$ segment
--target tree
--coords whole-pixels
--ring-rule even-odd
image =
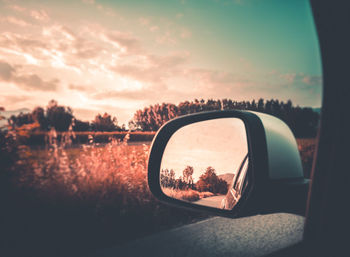
[[[46,110],[46,114],[49,126],[49,127],[54,128],[58,131],[67,131],[70,126],[72,122],[73,117],[72,111],[70,107],[59,106],[56,100],[51,100],[48,105]]]
[[[95,131],[113,131],[120,130],[118,126],[117,125],[117,121],[116,117],[113,117],[107,113],[104,113],[103,117],[102,115],[98,114],[92,122],[92,129]]]
[[[204,99],[198,100],[181,102],[177,105],[166,103],[152,105],[141,110],[137,110],[133,118],[129,123],[129,127],[133,130],[152,131],[156,131],[167,121],[179,116],[198,112],[214,110],[249,110],[267,113],[283,120],[291,129],[296,137],[312,137],[316,135],[319,122],[319,114],[310,108],[306,108],[294,107],[289,99],[286,104],[275,99],[265,100],[261,98],[256,102],[255,100],[249,101],[234,101],[230,99],[224,99],[220,100],[208,99],[206,102]]]
[[[206,191],[213,192],[211,193],[218,194],[216,193],[222,194],[226,194],[228,189],[228,185],[226,181],[222,179],[219,178],[216,174],[215,169],[209,166],[204,173],[200,177],[196,185],[197,190],[201,192]]]
[[[41,107],[36,107],[31,113],[33,121],[39,123],[40,125],[40,129],[45,131],[46,130],[48,129],[48,121],[46,117],[44,109]]]
[[[32,115],[29,113],[22,113],[22,112],[17,115],[11,115],[9,119],[8,120],[9,125],[15,127],[20,127],[26,124],[30,124],[34,122],[33,119]]]
[[[167,169],[162,169],[160,173],[160,179],[162,188],[163,187],[168,187],[175,188],[175,182],[176,182],[175,178],[175,174],[174,170],[171,169],[170,171]]]
[[[90,123],[87,121],[85,122],[78,119],[74,119],[73,126],[73,130],[76,131],[90,131]]]
[[[193,179],[192,177],[194,170],[192,166],[187,166],[183,171],[183,179],[186,184],[190,187],[192,187],[193,183]]]

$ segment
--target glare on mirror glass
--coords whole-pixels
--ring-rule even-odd
[[[210,120],[195,123],[185,126],[178,130],[170,139],[163,154],[160,173],[160,182],[162,190],[167,196],[181,200],[212,207],[231,210],[239,200],[248,183],[247,179],[248,159],[248,149],[245,125],[242,120],[235,118],[222,118],[218,119]]]

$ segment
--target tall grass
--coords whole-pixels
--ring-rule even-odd
[[[306,138],[302,139],[297,139],[298,148],[300,153],[301,158],[304,171],[304,175],[306,178],[310,178],[312,166],[313,163],[316,146],[317,141],[316,138]]]
[[[185,224],[208,217],[207,215],[167,206],[157,201],[149,191],[147,183],[147,161],[149,149],[149,144],[128,145],[128,135],[122,140],[111,138],[109,142],[101,147],[91,135],[87,144],[71,147],[74,140],[74,135],[71,131],[59,136],[55,131],[51,131],[47,139],[46,149],[35,150],[23,145],[18,146],[19,158],[7,171],[11,176],[12,189],[6,192],[5,199],[11,199],[2,205],[1,220],[2,224],[1,243],[13,251],[24,250],[21,255],[25,256],[25,252],[29,252],[29,248],[46,250],[50,253],[59,251],[65,248],[89,250],[93,248],[118,244],[158,231]],[[299,149],[301,153],[304,167],[308,175],[311,166],[315,144],[315,140],[298,140]],[[199,195],[195,192],[188,192],[185,197],[181,191],[182,197],[192,200],[208,196],[204,195]]]
[[[91,137],[88,144],[77,147],[71,147],[73,133],[69,132],[58,139],[57,133],[52,130],[47,140],[48,144],[44,150],[34,150],[24,146],[20,152],[20,157],[16,164],[12,166],[12,171],[17,173],[12,182],[16,188],[12,198],[16,198],[8,208],[12,208],[8,215],[15,212],[17,216],[12,225],[8,224],[8,230],[13,232],[12,238],[7,235],[5,244],[15,247],[15,243],[19,238],[28,243],[27,247],[55,249],[59,250],[63,247],[89,249],[89,247],[104,246],[119,244],[129,240],[161,230],[185,224],[208,217],[204,214],[172,208],[157,201],[150,192],[147,183],[147,161],[150,144],[128,145],[128,134],[123,141],[111,138],[110,142],[102,147]]]

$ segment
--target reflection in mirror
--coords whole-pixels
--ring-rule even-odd
[[[174,133],[170,139],[163,154],[160,172],[160,182],[162,190],[167,196],[196,204],[217,208],[231,210],[239,200],[248,183],[246,174],[249,167],[248,148],[245,125],[242,120],[235,118],[222,118],[194,123],[183,127]]]

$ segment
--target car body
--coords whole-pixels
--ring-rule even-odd
[[[231,210],[236,204],[239,200],[243,192],[247,185],[248,181],[246,178],[248,167],[249,160],[248,157],[248,153],[244,158],[239,167],[239,168],[234,175],[233,180],[229,187],[228,191],[225,197],[222,201],[221,204],[221,208]]]

